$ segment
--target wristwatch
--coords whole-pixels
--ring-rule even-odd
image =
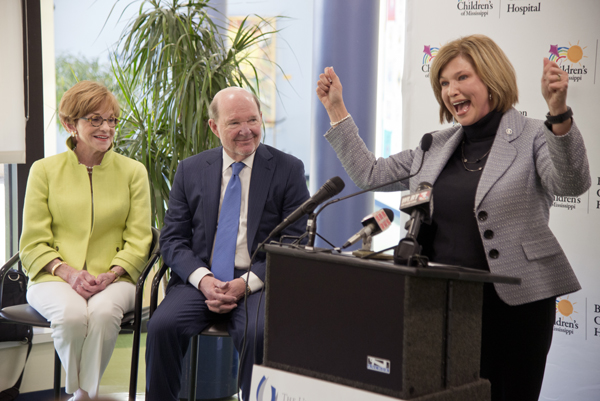
[[[567,111],[561,114],[554,116],[550,115],[550,113],[546,113],[546,121],[543,123],[550,129],[553,124],[559,124],[567,120],[573,116],[573,112],[571,108],[567,106]]]

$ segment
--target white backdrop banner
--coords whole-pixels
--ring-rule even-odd
[[[0,120],[1,124],[0,133],[0,163],[25,163],[25,132],[26,122],[24,100],[23,61],[23,34],[21,0],[1,0],[0,5],[0,54]]]
[[[556,197],[551,213],[551,228],[565,251],[583,287],[579,292],[561,297],[557,301],[557,310],[553,342],[548,360],[541,400],[581,401],[600,400],[600,270],[596,252],[599,245],[600,199],[600,138],[596,118],[600,104],[600,70],[598,65],[600,32],[600,0],[425,0],[409,1],[406,8],[406,28],[405,68],[403,75],[403,149],[416,148],[423,134],[446,127],[439,124],[438,106],[429,83],[429,66],[442,45],[461,36],[477,33],[487,35],[499,44],[513,64],[517,73],[520,101],[515,108],[530,118],[543,119],[548,110],[540,89],[544,56],[557,62],[570,76],[568,103],[574,111],[574,117],[584,136],[591,168],[592,188],[580,197]]]

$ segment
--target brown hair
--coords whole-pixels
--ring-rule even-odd
[[[75,125],[76,120],[105,106],[112,110],[114,115],[118,117],[120,113],[120,108],[117,100],[113,94],[103,85],[99,83],[91,81],[80,81],[64,93],[59,105],[59,118],[62,123]]]
[[[472,35],[451,41],[442,47],[433,60],[430,72],[430,80],[436,99],[440,106],[440,123],[451,122],[453,118],[452,113],[446,108],[441,95],[442,89],[439,79],[441,73],[448,63],[460,55],[470,63],[478,76],[487,87],[492,97],[492,110],[505,112],[518,102],[518,91],[515,71],[510,61],[500,47],[491,39],[484,35]]]

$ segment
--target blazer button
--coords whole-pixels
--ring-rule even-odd
[[[484,221],[487,220],[488,216],[487,212],[483,211],[482,211],[478,213],[478,216],[477,216],[480,221]]]
[[[492,239],[494,236],[494,232],[491,230],[485,230],[484,234],[484,238],[487,239]]]
[[[59,251],[59,246],[56,246],[56,251]]]
[[[120,248],[118,247],[116,247],[116,251],[119,252],[120,250]]]
[[[492,249],[489,253],[490,258],[494,259],[498,259],[499,255],[499,251],[495,249]]]

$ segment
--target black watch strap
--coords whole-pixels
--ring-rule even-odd
[[[571,108],[567,106],[567,111],[561,114],[555,116],[551,116],[549,112],[546,115],[546,125],[549,126],[547,125],[559,124],[567,120],[573,116],[573,113]]]

